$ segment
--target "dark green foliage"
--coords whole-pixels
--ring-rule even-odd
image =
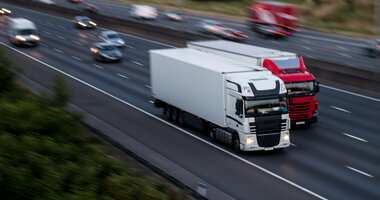
[[[55,78],[55,83],[53,87],[53,96],[52,100],[53,104],[59,107],[64,107],[67,103],[70,97],[64,81],[64,77],[62,75],[58,74]]]
[[[12,64],[10,60],[6,57],[4,49],[0,49],[0,94],[11,90],[14,86],[14,75],[11,69]]]

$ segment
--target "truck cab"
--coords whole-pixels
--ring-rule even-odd
[[[263,67],[268,69],[276,76],[283,80],[285,83],[288,95],[288,104],[290,111],[290,118],[292,121],[292,125],[309,125],[312,123],[317,122],[318,114],[318,109],[317,94],[319,91],[319,83],[316,81],[314,76],[306,70],[302,57],[299,57],[286,60],[277,60],[265,59],[263,62]]]

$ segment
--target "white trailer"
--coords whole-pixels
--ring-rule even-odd
[[[164,108],[164,113],[169,119],[182,125],[187,124],[208,132],[212,140],[219,140],[232,145],[236,151],[248,151],[282,149],[289,146],[289,130],[290,126],[286,100],[286,90],[283,82],[268,71],[259,67],[255,68],[244,63],[191,49],[184,48],[182,49],[174,49],[154,50],[150,51],[150,60],[152,95],[155,101],[155,106]]]
[[[211,40],[209,41],[198,41],[188,42],[187,45],[189,48],[196,49],[201,51],[210,53],[237,60],[247,63],[251,63],[254,65],[262,66],[265,59],[286,60],[297,58],[297,54],[283,51],[250,45],[233,42],[222,40]]]

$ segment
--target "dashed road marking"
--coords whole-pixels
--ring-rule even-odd
[[[115,74],[123,78],[128,79],[130,78],[126,76],[118,73]]]
[[[89,36],[94,38],[97,37],[91,34],[86,34]]]
[[[58,49],[55,49],[53,50],[63,54],[63,51],[62,51]]]
[[[372,178],[374,177],[372,175],[362,171],[349,166],[346,166],[347,168],[351,170],[366,176]]]
[[[337,53],[340,55],[344,57],[351,58],[353,57],[349,55],[344,53]]]
[[[134,47],[128,45],[124,45],[127,46],[129,48],[134,49]]]
[[[314,50],[312,48],[305,46],[300,46],[303,48],[309,50]]]
[[[91,64],[94,66],[101,69],[105,69],[103,67],[96,64]]]
[[[45,33],[49,35],[53,34],[47,31],[42,31]]]
[[[347,50],[347,48],[337,45],[336,46],[337,48],[343,50]]]
[[[152,87],[149,85],[145,85],[146,87],[151,89]]]
[[[345,109],[334,106],[331,105],[331,107],[337,110],[348,113],[350,113],[352,112]]]
[[[367,144],[368,141],[364,139],[360,138],[356,136],[351,135],[346,133],[342,133],[342,134],[354,139],[364,142],[366,142]]]
[[[71,41],[74,43],[78,45],[82,46],[82,43],[75,41]]]
[[[45,47],[47,47],[49,46],[44,43],[41,43],[39,44]]]
[[[138,62],[134,61],[131,62],[133,63],[140,66],[144,66],[144,65]]]
[[[63,29],[66,29],[66,27],[59,25],[56,26]]]
[[[77,60],[81,61],[82,59],[75,56],[73,56],[71,57]]]
[[[67,39],[61,36],[57,35],[56,36],[56,37],[62,39],[62,40],[66,40]]]

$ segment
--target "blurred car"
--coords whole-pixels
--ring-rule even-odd
[[[268,25],[259,25],[255,30],[257,33],[263,35],[265,37],[269,38],[269,37],[277,39],[283,38],[288,35],[290,35],[290,32],[288,32],[281,28],[276,26]]]
[[[158,15],[157,10],[156,8],[146,5],[132,5],[130,12],[130,14],[133,18],[142,19],[156,19]]]
[[[96,27],[98,25],[89,18],[85,16],[76,16],[74,20],[72,21],[74,22],[76,27],[78,28],[91,29]]]
[[[11,10],[10,10],[6,8],[1,8],[0,10],[0,14],[3,15],[10,15],[12,13]]]
[[[166,16],[168,20],[180,22],[184,21],[185,17],[182,16],[177,13],[176,13],[172,11],[165,11],[164,15]]]
[[[34,1],[46,4],[54,4],[56,3],[52,0],[34,0]]]
[[[69,2],[74,3],[83,3],[85,1],[83,0],[68,0]]]
[[[207,33],[211,33],[217,35],[218,35],[222,32],[228,29],[222,25],[222,24],[216,21],[212,20],[202,20],[198,26],[199,30],[202,32]]]
[[[380,39],[377,39],[377,40],[369,42],[363,47],[366,52],[368,56],[376,58],[379,58],[380,56]]]
[[[95,13],[99,12],[100,8],[99,10],[99,7],[92,4],[86,3],[84,3],[84,5],[83,10],[91,13]]]
[[[117,32],[111,31],[102,31],[99,36],[103,41],[114,45],[117,47],[121,48],[125,47],[125,42],[120,36]]]
[[[249,37],[248,36],[237,30],[229,28],[227,28],[227,29],[220,33],[219,36],[224,39],[234,41],[242,41]]]
[[[122,54],[115,45],[108,43],[95,43],[90,49],[95,59],[102,62],[120,62],[122,58]]]

